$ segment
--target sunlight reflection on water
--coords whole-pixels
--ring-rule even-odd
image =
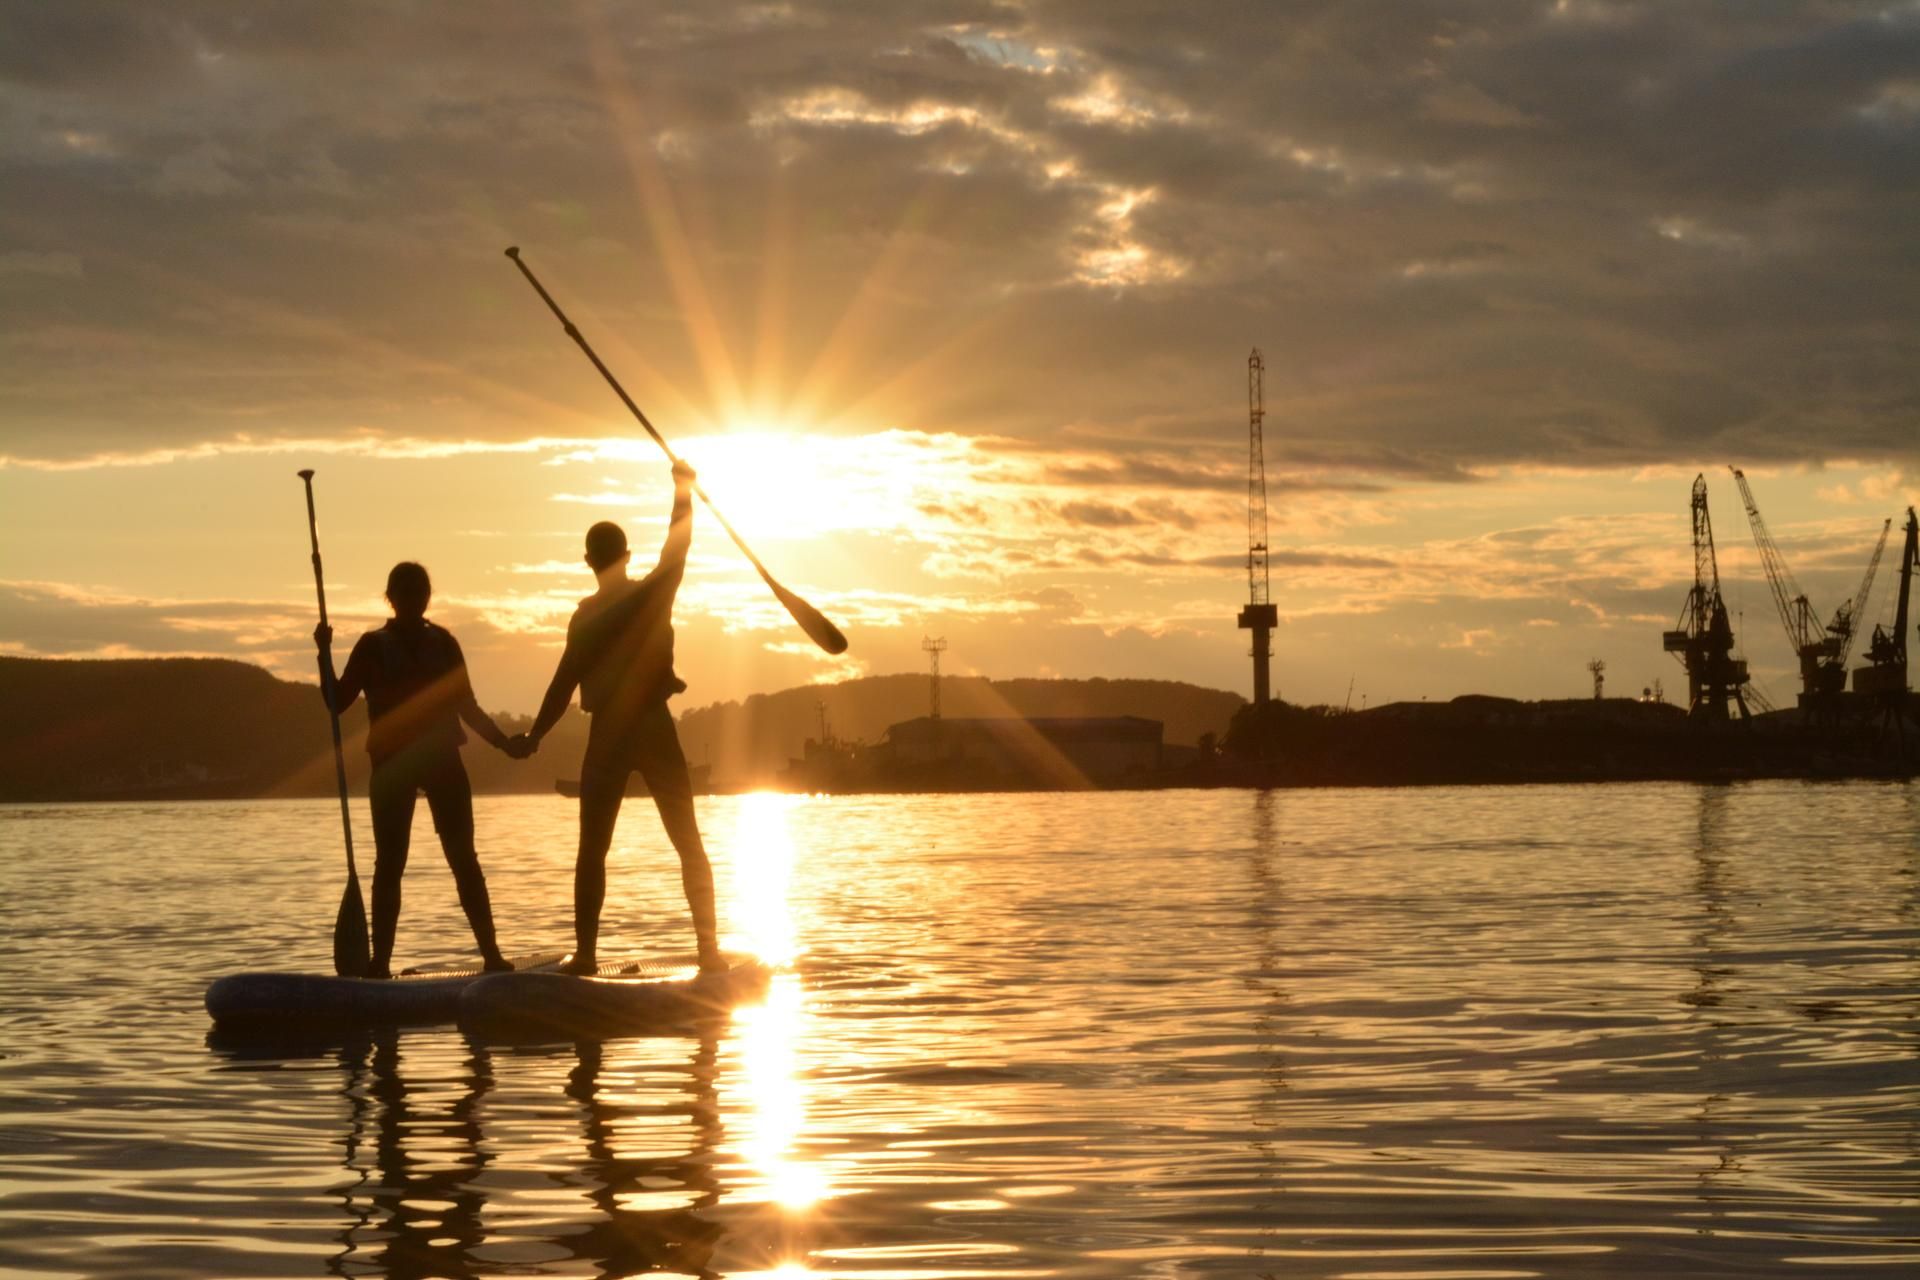
[[[1752,786],[884,798],[719,797],[702,800],[730,946],[791,964],[759,1004],[700,1034],[509,1049],[435,1027],[275,1044],[208,1042],[199,996],[211,976],[248,967],[324,968],[336,889],[325,802],[0,809],[0,1191],[0,1271],[57,1275],[543,1275],[1491,1277],[1910,1274],[1920,1258],[1920,791],[1902,785]],[[573,807],[527,796],[480,802],[481,849],[507,941],[523,951],[565,943]],[[691,940],[672,855],[638,809],[623,820],[606,923],[607,951],[683,952]],[[422,856],[410,872],[400,951],[412,962],[470,946],[445,868]]]

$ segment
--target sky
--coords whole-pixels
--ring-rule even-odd
[[[0,653],[73,657],[215,654],[310,674],[314,595],[299,467],[314,467],[329,604],[343,634],[378,624],[387,567],[420,559],[489,708],[533,709],[575,601],[593,587],[579,556],[589,522],[620,520],[648,563],[670,500],[666,463],[505,258],[514,243],[771,571],[841,624],[852,646],[833,658],[810,645],[704,512],[676,624],[687,707],[820,680],[925,669],[924,636],[946,638],[945,671],[992,676],[1157,676],[1247,692],[1248,352],[1262,351],[1276,692],[1295,702],[1584,695],[1597,656],[1615,694],[1684,680],[1659,643],[1691,584],[1688,488],[1707,474],[1724,585],[1760,688],[1789,703],[1795,667],[1727,467],[1742,466],[1788,563],[1822,616],[1854,592],[1883,523],[1920,495],[1920,3],[1719,3],[750,3],[96,4],[0,4]]]

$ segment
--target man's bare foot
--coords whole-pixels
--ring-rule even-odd
[[[490,956],[484,957],[483,972],[491,973],[496,972],[511,972],[514,967],[510,960],[498,953]]]
[[[390,969],[387,965],[373,965],[364,976],[367,980],[390,980],[392,976]]]
[[[698,967],[701,974],[711,974],[727,972],[731,968],[731,964],[723,953],[715,951],[704,951],[700,954]]]
[[[596,976],[599,967],[596,956],[592,954],[576,954],[567,957],[559,966],[561,972],[578,976]]]

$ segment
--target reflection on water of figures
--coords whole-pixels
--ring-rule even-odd
[[[324,803],[0,809],[0,1179],[0,1271],[59,1275],[631,1275],[1503,1277],[1913,1274],[1920,1250],[1920,790],[1896,784],[866,798],[713,797],[703,801],[732,945],[796,963],[760,1005],[700,1034],[528,1048],[487,1047],[432,1027],[303,1046],[209,1040],[197,997],[208,977],[248,966],[324,967],[333,897]],[[482,801],[482,850],[510,946],[565,940],[571,806],[529,797]],[[656,833],[635,820],[622,831],[607,914],[609,944],[673,952],[687,942],[675,867]],[[401,958],[429,960],[469,945],[444,869],[422,860],[410,875]]]
[[[340,1275],[476,1275],[491,1267],[576,1258],[618,1275],[657,1269],[694,1275],[709,1272],[720,1227],[693,1211],[714,1205],[722,1192],[711,1165],[720,1140],[716,1038],[647,1042],[577,1046],[567,1054],[564,1094],[544,1099],[545,1088],[509,1107],[492,1050],[471,1045],[445,1076],[428,1069],[409,1080],[396,1034],[387,1034],[343,1048],[337,1055],[351,1120],[345,1147],[346,1166],[358,1179],[340,1192],[348,1218],[328,1270]],[[501,1186],[514,1185],[504,1171],[545,1178],[549,1191],[511,1218],[486,1212],[490,1168]],[[517,1062],[501,1062],[510,1080]],[[558,1054],[538,1067],[562,1065]],[[542,1085],[550,1071],[532,1073]]]

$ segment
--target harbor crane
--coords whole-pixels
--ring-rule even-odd
[[[1841,635],[1839,665],[1843,668],[1858,632],[1891,528],[1891,517],[1883,521],[1883,528],[1857,591],[1851,599],[1842,603],[1828,629]]]
[[[1870,664],[1853,672],[1853,686],[1856,693],[1872,697],[1880,707],[1884,724],[1904,741],[1905,704],[1908,700],[1908,648],[1909,600],[1915,568],[1920,566],[1920,524],[1913,507],[1908,507],[1892,630],[1876,625],[1865,656]]]
[[[1676,654],[1686,670],[1689,684],[1688,713],[1693,720],[1708,723],[1728,723],[1731,718],[1727,703],[1733,703],[1743,723],[1751,718],[1744,689],[1748,682],[1747,662],[1732,655],[1734,643],[1730,618],[1721,591],[1708,506],[1708,490],[1703,473],[1692,484],[1691,507],[1695,576],[1675,629],[1663,633],[1663,649]]]
[[[1264,474],[1263,437],[1264,402],[1263,387],[1264,362],[1257,347],[1248,358],[1249,435],[1248,514],[1248,554],[1249,602],[1238,615],[1238,628],[1252,630],[1254,705],[1265,706],[1270,700],[1271,633],[1277,625],[1277,607],[1270,602],[1267,498]]]
[[[1890,524],[1886,523],[1857,596],[1842,602],[1830,621],[1824,624],[1789,569],[1762,516],[1745,475],[1739,468],[1730,468],[1739,489],[1774,602],[1798,661],[1801,681],[1800,707],[1831,710],[1846,686],[1846,663],[1855,633],[1856,620],[1864,609]]]

